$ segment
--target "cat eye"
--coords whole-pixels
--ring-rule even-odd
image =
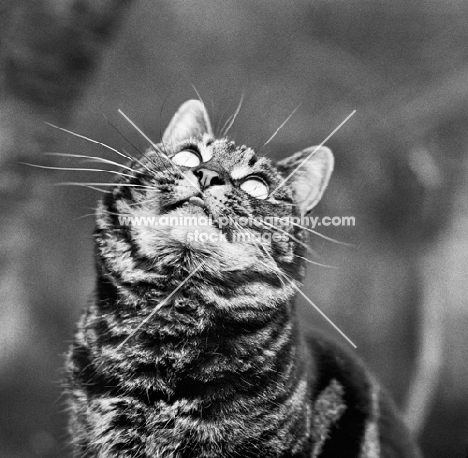
[[[257,177],[250,177],[245,180],[241,183],[240,188],[245,192],[254,197],[258,199],[265,199],[268,197],[269,189],[265,182],[261,178]]]
[[[199,166],[201,162],[199,154],[195,151],[190,149],[186,149],[177,153],[172,157],[172,161],[177,165],[187,167],[194,167]]]

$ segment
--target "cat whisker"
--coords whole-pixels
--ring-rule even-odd
[[[292,117],[295,114],[302,104],[301,102],[289,115],[283,122],[276,130],[273,134],[263,145],[259,150],[258,152],[272,141],[283,127],[285,126]],[[267,153],[263,156],[265,157],[270,153]]]
[[[308,296],[296,285],[294,281],[289,281],[293,287],[309,304],[313,306],[316,311],[339,333],[343,337],[356,349],[357,347],[345,333],[326,315]]]
[[[214,129],[215,134],[216,138],[220,138],[222,137],[221,133],[222,131],[225,127],[228,121],[227,119],[223,124],[221,129],[220,127],[221,121],[221,119],[226,115],[227,109],[225,106],[222,112],[219,116],[216,117],[216,125]],[[227,118],[230,119],[232,115]]]
[[[306,294],[297,286],[296,281],[283,271],[278,270],[278,274],[285,278],[298,293],[318,312],[330,325],[356,349],[357,347],[345,333],[325,314]]]
[[[160,124],[159,133],[159,137],[162,141],[163,134],[162,129],[162,117],[165,106],[168,99],[170,95],[172,95],[173,90],[176,83],[174,83],[174,84],[171,91],[168,92],[164,98],[163,103],[162,103],[159,115],[159,126]]]
[[[225,137],[231,128],[235,121],[241,109],[243,103],[244,97],[244,93],[242,93],[240,100],[236,109],[234,113],[228,119],[223,127],[222,132],[222,136]],[[227,127],[224,126],[227,124]]]
[[[161,127],[161,123],[160,121],[160,125],[159,136],[161,140],[160,144],[164,151],[163,152],[168,158],[169,156],[165,146],[162,140],[163,139],[163,135]],[[169,95],[168,93],[165,98],[161,107],[159,118],[161,120],[164,107],[168,99]],[[161,159],[161,163],[166,170],[169,170],[162,160]],[[174,88],[176,83],[173,84],[172,91]]]
[[[121,114],[125,119],[143,138],[148,141],[148,143],[157,151],[155,152],[160,152],[164,158],[168,160],[171,164],[171,165],[175,165],[165,153],[160,150],[159,146],[150,139],[133,121],[120,109],[118,109],[119,114]]]
[[[136,202],[132,203],[128,203],[127,206],[130,207],[139,206],[139,205],[152,202],[156,200],[156,197],[152,197],[154,198],[146,199]],[[160,192],[160,190],[155,190],[156,192]]]
[[[149,156],[149,154],[145,151],[141,151],[133,145],[133,143],[128,140],[117,128],[115,128],[116,130],[122,137],[126,141],[134,148],[152,164],[156,166],[157,165],[153,158]],[[135,158],[133,158],[148,171],[149,171],[151,174],[155,172],[149,168],[143,163]],[[169,169],[166,164],[166,162],[162,160],[159,156],[155,156],[160,160],[160,164],[163,166],[166,171],[170,170]],[[157,145],[155,143],[154,148],[156,152],[161,152]]]
[[[305,261],[311,264],[326,268],[334,269],[338,269],[338,267],[324,264],[316,262],[304,257],[297,254],[294,254],[294,256],[304,260]]]
[[[283,229],[266,222],[253,218],[253,222],[254,221],[260,224],[265,225],[268,227],[281,232],[285,234],[286,236],[300,245],[314,256],[318,257],[318,254],[307,245],[303,242],[298,239],[288,232]]]
[[[252,235],[251,241],[252,240],[254,244],[254,246],[255,244],[261,253],[262,251],[260,248],[260,244],[262,248],[263,247],[264,252],[273,264],[273,271],[277,274],[277,272],[279,268],[275,260],[274,259],[268,251],[264,244],[259,240],[258,239],[258,244],[255,239],[255,235],[252,230],[245,228],[241,227],[239,223],[235,221],[230,217],[229,216],[230,221],[241,231],[246,232]],[[270,266],[264,262],[263,263],[267,269],[271,269],[271,266]],[[277,275],[280,282],[284,285],[284,283],[281,278]]]
[[[75,218],[74,220],[76,221],[89,217],[93,217],[95,216],[95,212],[91,213],[85,214]],[[110,193],[109,191],[105,191],[106,193]],[[95,189],[97,188],[92,188]]]
[[[314,256],[318,257],[318,254],[307,245],[303,242],[299,240],[291,234],[281,228],[278,227],[264,221],[256,219],[257,218],[252,218],[253,221],[257,223],[262,225],[267,226],[266,229],[279,231],[285,234],[286,236],[300,245]],[[233,222],[237,225],[239,223]]]
[[[204,196],[205,196],[205,194],[198,185],[188,178],[188,176],[184,174],[180,167],[171,160],[169,158],[166,153],[162,152],[159,148],[158,151],[161,152],[164,156],[164,157],[168,158],[168,159],[173,167],[178,170],[178,171],[181,175],[183,177],[187,180],[192,187],[193,187]],[[162,142],[162,144],[164,148],[164,144]]]
[[[281,188],[285,185],[288,180],[313,156],[339,129],[357,112],[354,110],[327,136],[318,146],[317,145],[314,149],[291,173],[270,193],[270,197]]]
[[[177,169],[181,175],[185,177],[189,183],[193,186],[200,192],[203,194],[200,188],[185,176],[181,169],[162,151],[161,151],[160,147],[153,142],[126,114],[120,109],[117,111],[137,130],[150,144],[158,152],[171,164],[171,166]]]
[[[77,171],[100,172],[104,172],[114,174],[121,176],[133,178],[133,175],[131,175],[124,173],[112,170],[99,169],[87,168],[63,167],[47,166],[22,162],[22,164],[38,168],[51,170],[72,171]]]
[[[112,192],[107,190],[104,190],[95,186],[89,185],[85,186],[90,189],[98,191],[105,194],[112,194]]]
[[[171,161],[167,152],[165,146],[162,141],[163,136],[162,131],[160,126],[159,135],[161,139],[160,145],[161,144],[164,151],[160,151],[160,148],[152,142],[150,140],[150,144],[155,148],[157,152],[160,152],[167,157],[170,161],[173,168],[175,168],[175,164]],[[162,117],[162,113],[165,105],[170,95],[173,91],[176,85],[180,81],[176,81],[173,85],[171,90],[166,96],[163,101],[160,112],[159,116],[160,122]],[[161,161],[161,163],[166,170],[170,170],[164,165],[164,161]],[[186,74],[182,75],[190,82]],[[196,92],[199,97],[199,94],[195,87],[192,85]],[[132,122],[133,127],[137,127]],[[137,129],[142,135],[143,133]],[[179,172],[182,173],[180,170],[179,168]],[[129,121],[129,119],[125,118]],[[148,138],[145,139],[149,140]]]
[[[284,205],[286,205],[294,207],[299,207],[299,205],[297,204],[295,204],[287,202],[280,202]]]
[[[270,259],[273,264],[273,269],[276,274],[278,279],[284,287],[286,285],[285,284],[281,276],[281,271],[277,263],[272,256],[268,251],[264,243],[259,240],[258,243],[253,239],[255,245],[259,248],[260,252],[262,252],[261,248],[263,248],[263,251],[265,255]]]
[[[139,153],[139,154],[148,158],[146,154],[138,149],[113,123],[104,115],[104,117],[107,123],[118,133],[121,138],[125,141]],[[137,157],[132,155],[129,153],[127,153],[130,160],[133,160],[137,162],[149,172],[152,173],[154,172],[145,164],[141,161]],[[150,162],[152,162],[150,158]]]
[[[118,109],[118,111],[131,125],[136,131],[142,135],[144,139],[148,141],[149,143],[155,150],[160,152],[171,164],[171,165],[175,165],[169,158],[169,157],[160,150],[159,146],[150,139],[133,121],[120,109]]]
[[[192,87],[196,94],[198,99],[202,104],[204,107],[205,105],[205,104],[202,98],[200,93],[196,87],[192,82],[188,76],[184,73],[185,78],[186,78],[190,85]]]
[[[70,182],[59,182],[61,183],[56,183],[53,185],[62,186],[69,186],[73,185],[78,186],[84,186],[88,187],[93,186],[102,186],[117,187],[115,186],[122,187],[135,187],[139,188],[156,189],[153,187],[144,185],[134,184],[127,184],[125,183],[116,185],[115,183],[90,183]]]
[[[163,142],[160,143],[161,147],[156,148],[156,152],[161,154],[161,155],[166,157],[170,160],[172,168],[178,170],[179,173],[183,175],[183,173],[179,167],[170,159],[166,146]],[[161,158],[161,163],[167,172],[170,170],[165,162]]]
[[[189,183],[196,189],[203,194],[200,188],[194,183],[186,176],[184,174],[180,168],[168,156],[166,151],[162,151],[160,146],[155,143],[134,123],[123,111],[119,109],[118,111],[133,128],[141,135],[142,135],[145,140],[149,142],[150,145],[154,148],[155,152],[160,153],[162,157],[168,161],[171,166],[179,172],[182,176],[186,178]],[[153,163],[152,159],[147,155],[143,153],[148,160]],[[161,163],[166,170],[169,170],[165,165],[163,160]],[[162,147],[165,149],[164,143],[161,143]]]
[[[74,185],[85,187],[93,190],[98,191],[105,194],[112,194],[112,192],[107,190],[102,189],[96,186],[87,184],[85,183],[74,183]],[[57,186],[62,185],[71,185],[71,183],[55,183],[53,184]]]
[[[220,137],[225,137],[226,135],[226,133],[223,133],[223,132],[228,124],[229,123],[230,123],[233,117],[233,114],[231,114],[226,120],[223,125],[220,132]]]
[[[170,163],[172,167],[178,170],[180,174],[184,176],[184,175],[180,168],[170,159],[168,155],[164,144],[161,140],[161,144],[164,151],[161,151],[161,148],[149,139],[123,112],[120,109],[118,110],[133,127],[154,147],[156,151],[162,154]],[[191,82],[187,75],[182,75],[185,77],[192,87],[197,95],[198,98],[203,105],[205,104],[202,99],[200,94],[196,88]],[[164,106],[167,100],[168,96],[165,97],[160,113],[160,119],[161,119]],[[159,133],[162,140],[163,135],[161,129]],[[166,166],[164,166],[164,162],[162,160],[161,164],[168,170]],[[197,189],[199,188],[192,183],[191,184]]]
[[[116,162],[111,160],[106,159],[96,156],[91,156],[79,154],[64,153],[52,152],[47,152],[43,155],[55,156],[66,157],[86,159],[90,160],[92,162],[98,162],[116,166],[120,168],[123,168],[132,172],[137,173],[134,169],[125,165]]]
[[[115,216],[120,217],[125,217],[129,216],[128,214],[113,212],[106,209],[102,209],[100,210],[106,213],[106,214]]]
[[[340,241],[320,233],[314,230],[294,222],[287,219],[288,223],[301,228],[328,241],[342,245],[351,247],[355,247],[356,246],[350,243]]]
[[[102,142],[98,141],[64,128],[59,127],[49,123],[46,123],[50,126],[92,143],[100,145],[107,149],[131,162],[135,161],[147,170],[148,172],[153,173],[151,169],[149,168],[135,156],[129,154],[125,154],[114,148]],[[118,134],[132,146],[140,153],[142,153],[115,127],[104,114],[104,117],[110,126],[114,128]],[[122,164],[118,164],[118,166],[136,172],[136,171],[129,167]],[[111,163],[102,158],[101,162]]]
[[[79,138],[83,139],[95,144],[98,144],[111,151],[125,158],[129,159],[128,157],[116,149],[108,145],[96,140],[90,138],[72,131],[61,127],[59,127],[53,124],[46,122],[46,124],[52,127],[60,130],[67,133]]]
[[[258,246],[256,247],[263,248],[264,253],[270,260],[273,264],[273,271],[276,273],[277,277],[283,285],[284,287],[285,285],[283,281],[282,282],[281,276],[278,275],[279,271],[279,267],[278,267],[276,262],[270,253],[268,253],[266,246],[261,242],[255,242],[254,240],[254,244]],[[267,264],[264,265],[268,266]]]
[[[129,145],[140,155],[144,154],[143,153],[140,149],[123,134],[115,124],[113,124],[105,114],[103,114],[103,118],[112,129]],[[137,160],[138,158],[135,156],[127,152],[129,159]]]
[[[159,126],[160,124],[159,138],[163,138],[162,131],[162,117],[164,109],[168,99],[173,96],[175,88],[180,82],[183,78],[188,79],[187,75],[183,74],[173,82],[170,89],[165,96],[162,104],[161,107],[159,115]]]
[[[123,165],[121,165],[117,163],[112,164],[113,161],[110,161],[106,159],[97,157],[98,158],[88,158],[90,159],[83,158],[82,161],[84,163],[98,163],[112,165],[119,165],[120,168],[123,168],[132,172],[133,174],[130,176],[135,177],[135,175],[139,173],[139,172],[131,167]]]
[[[199,265],[195,267],[192,271],[172,292],[164,299],[158,304],[154,308],[150,314],[117,346],[117,350],[120,350],[122,346],[134,336],[154,315],[168,302],[187,281],[208,261],[206,260],[202,260]]]

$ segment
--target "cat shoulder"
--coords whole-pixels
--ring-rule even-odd
[[[318,429],[328,426],[327,437],[323,444],[323,456],[358,456],[364,458],[421,458],[408,429],[387,391],[380,385],[360,357],[317,330],[309,329],[304,334],[305,343],[314,363],[316,378],[312,393],[316,416],[319,420],[323,419]],[[322,405],[330,406],[339,414],[332,425],[328,425],[329,419],[319,413]],[[356,455],[348,455],[353,450]]]

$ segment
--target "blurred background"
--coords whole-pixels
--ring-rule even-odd
[[[310,245],[319,255],[313,260],[338,267],[330,270],[310,265],[303,289],[358,346],[355,353],[365,360],[394,396],[418,438],[426,457],[466,457],[468,446],[468,367],[466,353],[468,341],[468,128],[468,3],[455,0],[346,0],[255,0],[158,0],[101,0],[2,0],[0,4],[0,456],[8,458],[67,457],[66,413],[61,384],[63,356],[71,339],[75,322],[94,288],[92,212],[100,193],[83,187],[53,186],[60,182],[110,182],[108,174],[32,169],[21,162],[61,167],[80,167],[80,160],[43,154],[50,151],[120,159],[104,148],[47,126],[47,121],[123,150],[148,147],[143,138],[116,112],[120,108],[155,142],[182,101],[201,95],[219,132],[244,93],[244,103],[229,136],[279,159],[321,141],[353,110],[357,112],[327,143],[336,155],[336,170],[316,216],[355,216],[356,227],[321,227],[320,232],[354,245],[349,247],[310,237]],[[341,339],[304,300],[299,303],[306,322],[322,327],[334,337]],[[296,113],[267,146],[263,145],[298,105]]]

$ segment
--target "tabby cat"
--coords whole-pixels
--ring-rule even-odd
[[[315,331],[301,332],[293,301],[304,272],[302,261],[306,250],[304,228],[289,223],[289,217],[307,214],[318,203],[328,183],[333,167],[333,156],[329,148],[306,149],[274,165],[268,158],[257,156],[253,150],[224,138],[215,139],[203,103],[193,100],[181,105],[159,143],[124,167],[114,188],[98,206],[96,236],[97,289],[80,321],[67,363],[73,445],[76,457],[137,458],[302,457],[368,458],[419,457],[417,449],[387,396],[356,358]],[[121,222],[154,217],[194,217],[195,224],[127,224]]]

